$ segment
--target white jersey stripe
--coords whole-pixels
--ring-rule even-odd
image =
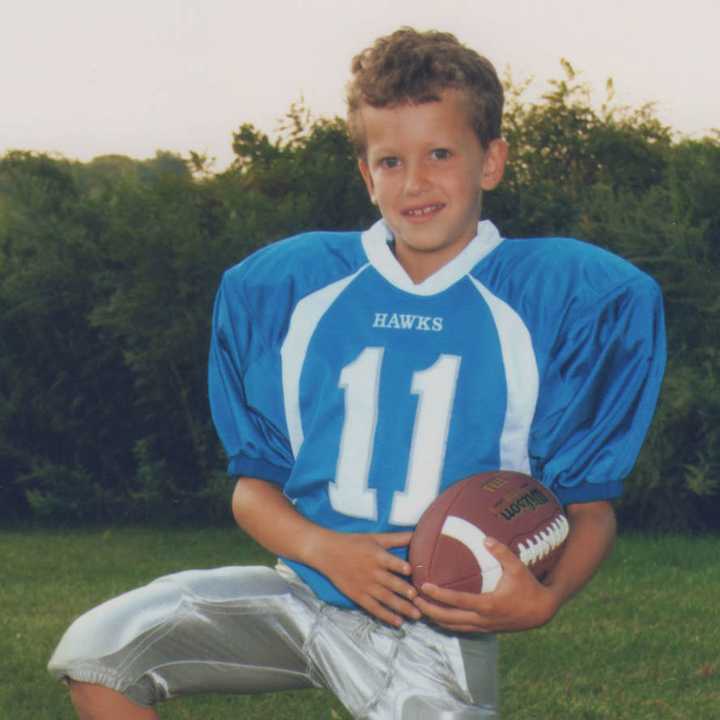
[[[290,320],[288,332],[281,349],[283,394],[286,419],[292,451],[296,459],[304,439],[300,409],[300,378],[306,355],[308,346],[318,324],[323,316],[341,293],[355,278],[370,265],[366,264],[353,274],[335,282],[308,295],[297,303]]]
[[[469,277],[487,304],[494,319],[499,338],[504,367],[507,390],[507,403],[505,419],[500,441],[500,460],[501,468],[530,474],[528,447],[530,430],[537,403],[539,387],[539,375],[531,337],[528,329],[518,314],[505,302],[493,294],[482,284],[471,276]]]

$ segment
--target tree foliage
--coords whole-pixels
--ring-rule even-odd
[[[720,526],[720,300],[716,292],[720,284],[720,207],[716,201],[720,176],[720,143],[717,138],[676,140],[671,130],[659,122],[649,105],[636,109],[614,105],[612,82],[608,82],[606,99],[599,109],[592,107],[589,88],[581,82],[571,65],[564,61],[565,78],[552,82],[541,102],[531,105],[522,103],[522,87],[510,93],[505,133],[513,153],[505,182],[487,201],[487,211],[509,235],[558,234],[582,238],[620,254],[651,274],[660,284],[664,294],[669,347],[669,365],[660,404],[651,432],[633,476],[628,481],[619,513],[625,525],[647,528],[695,529]]]
[[[224,516],[227,490],[223,457],[209,419],[205,381],[212,300],[222,271],[262,245],[303,230],[363,228],[375,220],[341,119],[313,118],[301,102],[292,106],[274,140],[247,123],[232,134],[235,162],[225,173],[210,173],[207,159],[194,152],[187,159],[165,151],[146,161],[107,155],[86,164],[29,152],[10,152],[0,159],[0,517],[78,521],[175,517],[206,519]],[[694,140],[679,138],[656,118],[651,107],[617,107],[608,82],[606,99],[598,108],[571,65],[565,61],[562,78],[552,82],[539,102],[524,102],[524,87],[510,82],[505,128],[512,155],[503,184],[486,198],[484,210],[509,237],[557,234],[579,237],[623,255],[653,275],[663,286],[671,362],[654,425],[619,509],[624,525],[646,528],[700,529],[720,527],[720,204],[720,135]]]

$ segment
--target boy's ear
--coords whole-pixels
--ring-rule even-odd
[[[481,190],[488,191],[494,189],[502,179],[508,154],[508,146],[506,141],[501,138],[498,138],[491,141],[485,152],[483,160],[483,169],[481,181]]]
[[[364,158],[358,158],[358,167],[369,194],[370,199],[373,204],[377,204],[374,193],[374,185],[368,165]]]

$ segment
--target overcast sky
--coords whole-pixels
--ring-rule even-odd
[[[0,154],[12,148],[51,151],[83,160],[112,152],[145,159],[161,148],[185,154],[193,150],[216,157],[218,170],[229,162],[231,134],[244,121],[271,133],[292,103],[302,96],[315,115],[343,114],[343,93],[351,57],[378,36],[403,25],[448,30],[490,58],[501,72],[509,66],[516,81],[533,76],[540,91],[549,77],[560,77],[560,58],[567,58],[602,99],[606,78],[613,77],[619,101],[635,106],[655,101],[660,119],[682,133],[699,137],[720,126],[720,92],[717,78],[720,67],[720,3],[716,0],[685,0],[681,3],[651,0],[363,0],[65,0],[0,0]]]

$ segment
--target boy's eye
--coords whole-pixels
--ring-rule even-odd
[[[397,167],[399,164],[399,158],[390,156],[382,158],[379,162],[379,165],[384,168],[391,169]]]
[[[444,148],[436,148],[431,151],[431,154],[434,159],[440,160],[444,160],[449,159],[451,154],[449,150]]]

